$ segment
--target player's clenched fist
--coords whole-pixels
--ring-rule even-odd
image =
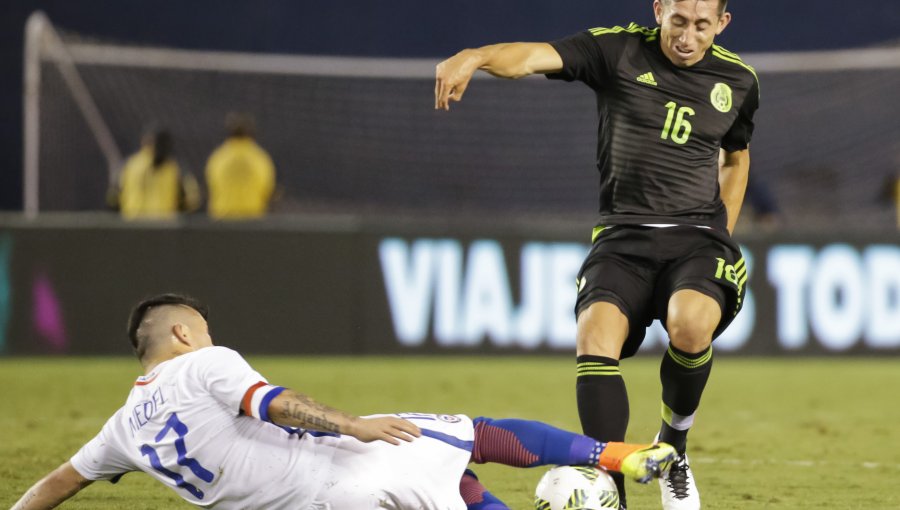
[[[369,442],[380,440],[396,445],[400,444],[399,440],[410,442],[415,438],[421,436],[421,431],[417,426],[407,420],[401,418],[386,416],[388,417],[358,418],[352,422],[347,433],[352,436],[363,442]]]

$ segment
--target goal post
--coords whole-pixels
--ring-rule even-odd
[[[37,215],[39,208],[39,165],[41,60],[45,58],[55,63],[84,119],[106,159],[108,172],[108,182],[112,183],[116,173],[122,162],[122,155],[106,123],[76,67],[74,59],[45,14],[41,10],[31,14],[26,22],[25,60],[24,65],[24,102],[24,192],[23,201],[25,215],[31,217]]]

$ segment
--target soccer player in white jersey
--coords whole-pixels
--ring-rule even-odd
[[[99,479],[115,482],[127,472],[143,471],[175,491],[188,502],[203,507],[227,509],[269,509],[362,510],[376,509],[497,510],[509,508],[488,492],[466,466],[473,463],[495,462],[524,467],[547,464],[593,465],[620,472],[644,483],[666,471],[676,454],[671,446],[603,443],[535,421],[411,413],[358,417],[333,409],[297,392],[270,384],[235,351],[214,345],[208,331],[206,307],[189,297],[166,293],[144,301],[135,308],[129,320],[128,335],[146,374],[138,378],[125,404],[106,422],[101,431],[72,457],[29,489],[13,508],[17,510],[52,508]]]

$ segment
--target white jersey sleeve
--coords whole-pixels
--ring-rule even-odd
[[[197,356],[194,365],[197,372],[197,378],[210,395],[237,413],[240,412],[269,422],[268,406],[272,399],[282,392],[285,388],[270,385],[267,380],[250,366],[238,352],[225,347],[216,346],[203,349],[203,356]]]
[[[114,480],[126,473],[139,470],[139,466],[135,465],[123,449],[123,445],[118,441],[119,437],[114,429],[121,421],[121,408],[106,423],[98,434],[81,448],[70,460],[71,464],[81,475],[90,480]]]

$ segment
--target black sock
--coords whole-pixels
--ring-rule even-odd
[[[693,423],[694,416],[699,406],[702,394],[711,372],[712,364],[712,346],[699,353],[692,354],[681,351],[670,344],[667,352],[663,357],[660,369],[660,377],[662,384],[662,414],[663,421],[660,432],[660,441],[671,444],[681,454],[685,453],[687,433]]]
[[[584,434],[601,442],[624,441],[629,418],[629,406],[626,388],[620,373],[618,360],[597,356],[583,355],[577,357],[577,372],[576,393],[579,416]],[[615,481],[619,491],[621,504],[625,507],[625,496],[624,477],[619,473],[609,473]]]

